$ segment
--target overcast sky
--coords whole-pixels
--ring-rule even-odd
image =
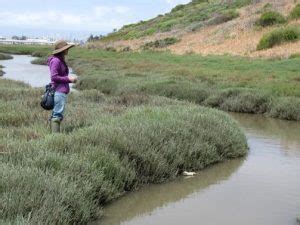
[[[52,32],[56,34],[59,33],[73,33],[76,37],[76,34],[85,33],[104,34],[111,31],[115,28],[121,28],[123,25],[149,19],[159,14],[162,14],[167,12],[176,5],[189,2],[191,0],[114,0],[110,1],[98,0],[0,0],[0,36],[14,33],[18,35],[30,35],[34,34],[47,35]]]

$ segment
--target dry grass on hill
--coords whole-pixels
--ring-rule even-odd
[[[233,20],[217,25],[209,26],[195,32],[187,33],[183,31],[173,31],[165,33],[160,33],[142,38],[131,40],[124,40],[113,42],[98,42],[89,44],[91,48],[105,48],[108,46],[112,47],[117,50],[122,50],[123,48],[128,46],[132,50],[138,50],[146,43],[168,37],[178,37],[181,41],[166,48],[164,48],[176,54],[186,54],[195,53],[203,55],[221,55],[226,54],[253,57],[286,58],[293,54],[300,52],[300,42],[290,43],[275,47],[271,49],[260,51],[255,50],[261,37],[275,27],[270,27],[262,29],[255,26],[255,23],[260,16],[264,7],[268,4],[272,10],[278,11],[287,17],[292,10],[299,1],[300,0],[261,0],[248,6],[244,7],[239,10],[240,16]],[[290,21],[289,24],[300,25],[300,21]]]
[[[178,54],[195,53],[199,53],[203,55],[216,54],[220,55],[225,54],[238,55],[254,57],[283,57],[287,57],[295,53],[299,53],[300,49],[300,42],[292,43],[274,47],[274,48],[262,51],[257,51],[256,48],[259,41],[263,35],[273,29],[273,28],[258,29],[254,24],[260,15],[259,11],[268,3],[272,4],[272,8],[287,16],[290,11],[292,10],[295,5],[294,0],[275,1],[273,0],[265,0],[257,4],[253,4],[249,6],[245,7],[240,10],[240,17],[236,19],[223,24],[208,27],[195,33],[184,34],[180,42],[168,48],[173,52]],[[299,25],[300,21],[293,21],[288,24]]]

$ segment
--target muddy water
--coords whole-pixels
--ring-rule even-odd
[[[169,224],[176,225],[186,224],[191,225],[218,225],[222,224],[229,225],[297,225],[296,218],[300,213],[300,123],[276,120],[259,116],[231,114],[240,124],[247,136],[250,149],[249,155],[245,158],[231,161],[214,166],[199,173],[195,178],[181,178],[173,182],[161,185],[153,185],[145,187],[134,193],[128,194],[105,208],[104,220],[93,224],[112,225],[165,225]]]
[[[4,66],[3,70],[5,73],[3,77],[3,78],[21,81],[30,85],[33,87],[43,87],[47,84],[50,83],[50,79],[49,70],[48,66],[31,64],[32,59],[33,60],[37,58],[31,56],[25,55],[12,55],[14,59],[8,60],[2,60],[0,61],[0,65]]]

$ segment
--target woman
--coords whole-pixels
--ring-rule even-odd
[[[62,41],[57,41],[54,45],[55,49],[52,53],[53,55],[48,58],[48,65],[50,69],[51,78],[51,82],[52,86],[55,90],[54,103],[55,103],[53,111],[51,117],[51,129],[53,133],[59,133],[60,129],[61,121],[63,120],[65,107],[67,96],[70,90],[69,83],[76,83],[77,79],[75,76],[70,76],[68,67],[65,61],[65,57],[68,53],[68,50],[74,46],[73,44],[69,44],[65,41],[61,40]]]

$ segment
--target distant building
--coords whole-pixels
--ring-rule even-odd
[[[45,39],[30,39],[22,40],[8,39],[4,39],[6,38],[2,39],[0,37],[0,44],[4,44],[21,45],[53,45],[54,43],[54,41],[50,41]]]
[[[5,40],[7,38],[0,36],[0,40]]]

